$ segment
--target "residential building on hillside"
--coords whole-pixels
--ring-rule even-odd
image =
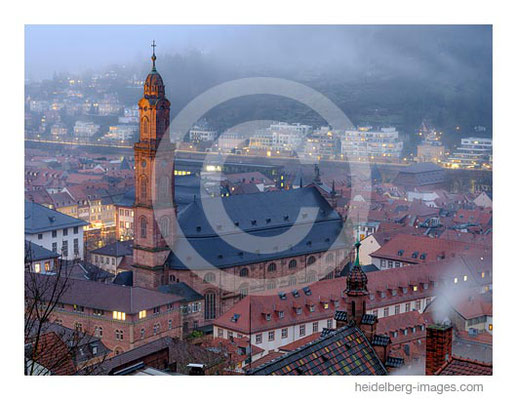
[[[341,154],[348,158],[369,160],[373,159],[384,160],[399,160],[403,147],[403,142],[399,140],[399,134],[395,127],[382,128],[379,130],[373,130],[372,127],[360,127],[356,130],[348,130],[344,132],[341,137]]]
[[[448,163],[451,168],[481,168],[490,169],[492,164],[492,138],[470,137],[461,139],[461,145],[457,147],[455,152],[449,157]]]

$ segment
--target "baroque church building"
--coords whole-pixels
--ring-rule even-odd
[[[144,95],[138,104],[140,121],[139,141],[134,145],[135,167],[135,232],[132,269],[134,285],[164,291],[170,285],[182,282],[204,297],[203,316],[193,325],[201,326],[209,324],[248,294],[272,289],[285,290],[300,288],[318,280],[337,278],[347,258],[350,246],[344,235],[342,218],[314,185],[298,189],[255,193],[200,200],[195,196],[190,204],[178,210],[174,201],[174,146],[169,137],[170,103],[165,94],[165,85],[156,68],[156,57],[153,50],[152,69],[145,80]],[[227,215],[223,218],[204,211],[211,208],[212,202],[221,202]],[[285,237],[272,248],[261,248],[261,238],[278,238]],[[281,235],[289,231],[299,239],[289,243],[289,235]],[[240,242],[245,244],[245,249],[235,244]],[[258,239],[255,247],[253,237]]]

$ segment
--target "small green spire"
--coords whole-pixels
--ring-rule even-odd
[[[356,266],[360,267],[359,256],[359,248],[361,245],[361,244],[358,238],[355,244],[356,250],[356,257],[355,261],[354,266]]]

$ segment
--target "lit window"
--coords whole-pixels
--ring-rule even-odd
[[[36,263],[34,267],[34,269],[36,273],[40,273],[41,271],[41,265],[40,263]]]
[[[143,310],[139,312],[139,319],[147,318],[146,317],[146,310]]]
[[[466,281],[467,281],[468,278],[467,275],[464,275],[463,280]]]
[[[488,330],[491,331],[493,330],[493,325],[491,324],[488,325]]]
[[[457,284],[458,282],[458,278],[454,278],[454,283]]]
[[[418,291],[418,286],[414,285],[416,286],[413,286],[413,291]]]
[[[120,320],[125,320],[126,315],[125,314],[124,312],[114,311],[113,312],[113,319]]]

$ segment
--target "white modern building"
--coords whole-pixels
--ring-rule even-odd
[[[355,130],[349,130],[345,131],[341,138],[341,152],[344,157],[355,159],[368,159],[395,160],[399,159],[403,148],[403,142],[399,140],[399,134],[395,127],[388,127],[375,130],[369,127],[360,127]]]
[[[138,125],[129,125],[123,124],[125,125],[120,125],[110,126],[109,131],[105,136],[106,139],[124,141],[132,140],[138,130]]]
[[[35,244],[59,254],[63,260],[82,259],[84,250],[83,241],[83,229],[88,223],[82,220],[66,215],[33,202],[25,201],[25,240],[29,241]]]
[[[189,132],[189,138],[192,143],[209,142],[211,142],[215,140],[217,132],[216,131],[197,126],[194,126]]]
[[[491,168],[492,152],[492,139],[488,138],[472,137],[461,139],[461,144],[449,159],[450,166],[454,168],[478,168],[482,167],[487,168]]]
[[[304,125],[298,123],[294,124],[290,124],[281,122],[270,125],[270,128],[259,130],[250,138],[249,146],[250,150],[275,151],[280,151],[287,152],[299,150],[305,141],[304,138],[312,132],[312,126]]]
[[[100,127],[99,125],[89,121],[76,121],[75,125],[74,126],[74,136],[80,138],[90,138],[94,136],[98,133]]]

